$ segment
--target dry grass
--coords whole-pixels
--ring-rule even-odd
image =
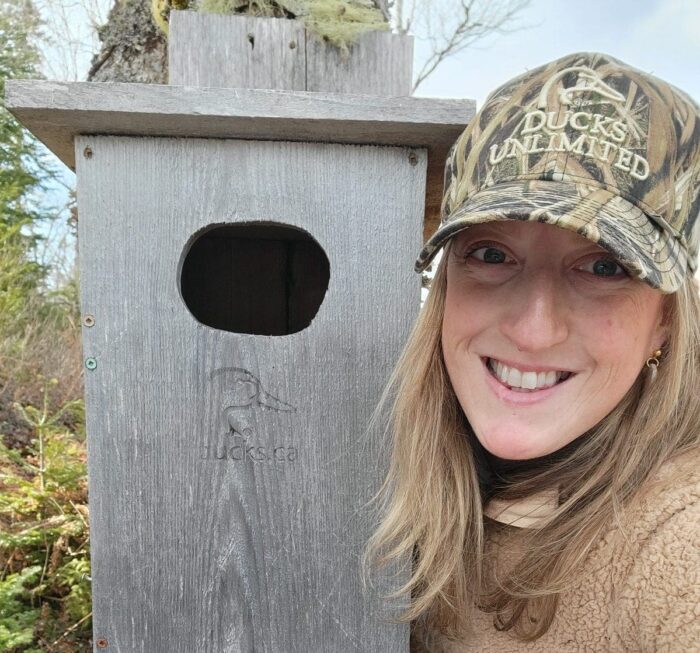
[[[42,295],[31,297],[14,318],[14,323],[23,326],[16,331],[0,335],[0,432],[6,445],[15,448],[25,447],[31,436],[31,430],[12,407],[15,402],[37,406],[41,404],[45,390],[48,386],[50,410],[55,411],[61,406],[83,395],[82,356],[77,300],[58,296],[48,297]],[[64,425],[68,430],[82,429],[82,425],[72,423],[71,415],[65,415]],[[47,384],[51,379],[56,379],[55,383]]]

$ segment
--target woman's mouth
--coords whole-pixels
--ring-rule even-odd
[[[522,369],[513,366],[509,366],[494,358],[484,359],[487,368],[491,374],[510,390],[518,392],[534,392],[549,388],[562,383],[574,375],[574,372],[553,370],[541,371]]]

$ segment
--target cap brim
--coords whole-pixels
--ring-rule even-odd
[[[554,225],[578,233],[606,249],[634,276],[667,293],[675,292],[681,285],[687,270],[687,255],[677,238],[655,223],[644,211],[618,195],[599,187],[568,182],[536,180],[502,183],[479,191],[452,213],[425,245],[415,264],[416,272],[422,272],[451,237],[475,224],[507,220],[535,221]]]

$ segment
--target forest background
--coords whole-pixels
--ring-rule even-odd
[[[92,651],[88,503],[80,325],[75,176],[12,118],[2,105],[5,80],[15,78],[165,82],[162,69],[140,60],[146,41],[154,38],[162,57],[166,50],[167,17],[171,1],[175,7],[187,6],[189,0],[0,0],[0,653]],[[345,48],[352,35],[372,26],[415,35],[414,94],[420,96],[475,98],[480,106],[490,89],[530,68],[577,50],[605,52],[662,77],[700,99],[700,80],[694,64],[700,57],[700,4],[694,0],[590,0],[586,2],[549,0],[261,0],[198,0],[213,10],[289,15],[300,8],[309,27]],[[120,33],[118,17],[131,10],[140,22],[137,35]],[[133,58],[129,68],[109,60],[115,44]],[[335,25],[340,6],[344,15],[363,25]],[[155,69],[155,78],[139,78]]]

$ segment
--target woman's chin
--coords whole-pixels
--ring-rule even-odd
[[[481,444],[488,452],[497,457],[508,460],[527,460],[540,457],[554,452],[567,443],[555,441],[553,436],[548,438],[546,431],[540,430],[534,432],[530,429],[513,427],[506,429],[500,426],[492,429],[475,429],[476,435]]]

